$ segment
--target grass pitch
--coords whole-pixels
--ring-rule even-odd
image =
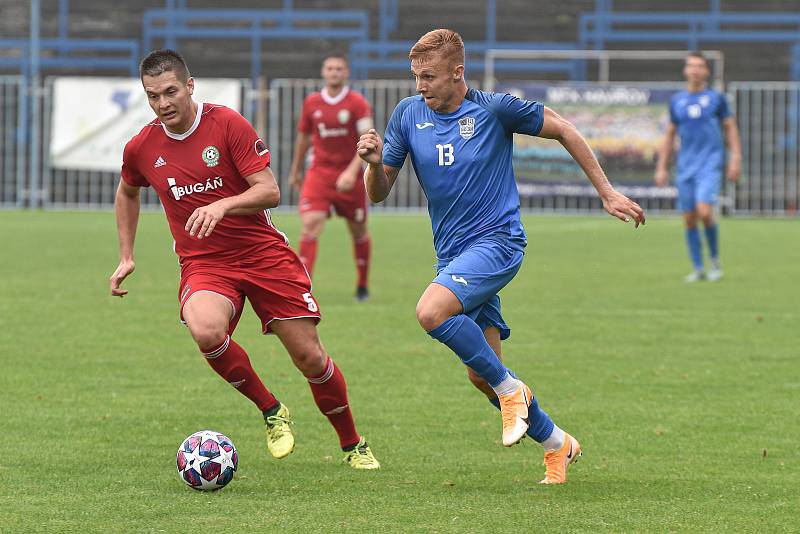
[[[507,363],[533,387],[545,411],[583,443],[584,455],[563,487],[541,487],[541,449],[529,442],[506,450],[500,445],[500,415],[470,386],[458,358],[423,333],[413,316],[416,300],[432,277],[434,261],[428,219],[422,216],[373,216],[374,261],[371,303],[359,304],[353,300],[354,269],[348,240],[341,221],[332,221],[323,236],[314,287],[324,315],[320,336],[348,379],[356,421],[384,466],[379,472],[355,472],[342,464],[334,432],[316,409],[307,385],[274,338],[261,336],[253,311],[246,311],[236,336],[269,386],[291,408],[296,420],[297,449],[282,462],[267,456],[259,413],[209,369],[177,318],[177,263],[163,214],[143,213],[137,243],[137,272],[125,283],[131,294],[121,300],[109,297],[107,279],[118,263],[112,213],[0,212],[0,396],[5,444],[0,459],[0,531],[301,532],[774,531],[798,529],[800,352],[798,348],[800,225],[792,220],[724,220],[720,227],[726,276],[720,283],[683,284],[688,267],[679,219],[653,219],[639,231],[608,218],[526,217],[530,243],[522,271],[501,296],[513,336],[503,345]],[[194,492],[177,479],[175,449],[187,435],[204,427],[218,430],[232,437],[240,453],[240,471],[230,486],[217,493]],[[296,216],[279,212],[276,221],[295,243],[299,226]]]

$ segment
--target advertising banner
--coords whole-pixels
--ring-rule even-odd
[[[53,168],[105,171],[120,171],[123,149],[127,141],[156,117],[149,106],[139,78],[60,77],[54,80],[52,118],[50,136],[50,163]],[[195,79],[194,101],[226,105],[240,112],[242,85],[239,79]]]
[[[542,102],[576,126],[586,139],[612,183],[621,192],[639,197],[672,198],[676,192],[673,187],[659,188],[652,185],[658,147],[663,141],[669,118],[668,107],[671,96],[682,87],[660,87],[583,84],[577,85],[562,85],[527,82],[504,83],[496,90],[510,93],[521,98]],[[517,134],[514,140],[514,166],[521,196],[553,195],[566,196],[595,196],[594,190],[582,171],[569,154],[557,141]]]

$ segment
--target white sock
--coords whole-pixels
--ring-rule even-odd
[[[565,436],[565,432],[556,425],[554,424],[553,430],[550,436],[541,443],[545,450],[548,451],[558,450],[562,448],[564,444]]]
[[[496,386],[492,388],[497,396],[506,395],[514,392],[519,386],[519,381],[512,376],[507,372],[505,378]]]

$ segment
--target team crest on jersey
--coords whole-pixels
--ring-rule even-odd
[[[208,167],[214,167],[219,163],[220,153],[216,146],[211,145],[204,148],[201,155],[203,160]]]
[[[323,113],[321,110],[317,109],[312,115],[313,118],[318,119],[322,117]]]
[[[350,118],[350,114],[349,110],[345,109],[341,109],[337,114],[338,121],[342,124],[346,124]]]
[[[475,125],[475,119],[472,117],[465,117],[458,120],[459,126],[459,132],[461,137],[466,140],[470,138],[474,135]]]

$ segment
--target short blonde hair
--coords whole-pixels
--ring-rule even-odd
[[[465,64],[465,56],[463,39],[457,32],[447,29],[435,29],[423,35],[411,49],[409,55],[410,60],[417,60],[428,61],[437,53],[444,58],[448,59],[451,65]]]

